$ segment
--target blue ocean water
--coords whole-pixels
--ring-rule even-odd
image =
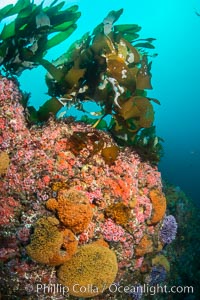
[[[169,0],[165,1],[155,0],[131,1],[133,0],[103,0],[99,1],[83,0],[70,0],[66,2],[67,7],[78,3],[82,16],[77,22],[78,28],[65,42],[49,51],[46,58],[50,60],[55,59],[68,49],[71,43],[78,39],[87,31],[92,31],[95,26],[102,22],[105,16],[112,10],[124,9],[124,13],[117,22],[118,24],[133,23],[140,25],[142,29],[140,33],[140,38],[147,38],[152,37],[157,39],[154,44],[156,47],[155,52],[159,55],[153,59],[152,72],[152,80],[153,90],[147,93],[149,96],[157,99],[161,102],[161,106],[154,105],[156,114],[155,118],[155,122],[157,129],[157,134],[164,139],[164,156],[159,164],[159,168],[162,173],[163,178],[184,190],[186,194],[192,198],[196,203],[200,205],[199,189],[200,181],[200,107],[200,61],[199,57],[200,49],[200,19],[194,11],[200,12],[200,2],[196,0]],[[44,78],[46,72],[41,66],[36,69],[29,71],[24,71],[20,78],[21,86],[24,91],[31,92],[31,104],[37,108],[49,98],[47,94],[47,89]],[[14,3],[17,1],[0,0],[0,8],[9,3]],[[35,0],[35,3],[41,3],[41,0]],[[44,3],[47,4],[52,2],[48,0]]]

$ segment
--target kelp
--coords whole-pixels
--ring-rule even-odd
[[[60,43],[66,40],[73,32],[77,27],[76,24],[71,24],[73,25],[67,26],[68,27],[64,30],[59,30],[62,32],[60,32],[47,41],[46,46],[46,50],[47,50],[58,45]],[[59,31],[57,28],[56,31]]]
[[[63,8],[65,3],[64,1],[58,4],[54,0],[50,6],[43,7],[43,2],[39,5],[34,4],[34,2],[29,0],[18,0],[15,5],[11,4],[6,6],[0,10],[0,19],[1,21],[8,17],[16,15],[15,19],[9,23],[5,24],[0,34],[0,66],[3,66],[2,70],[13,75],[20,75],[23,70],[33,68],[39,65],[41,59],[43,59],[49,49],[56,46],[68,38],[76,28],[76,22],[80,16],[77,5],[64,9]]]
[[[8,6],[0,10],[0,17],[3,19],[15,12],[18,16],[10,23],[5,25],[0,35],[0,62],[7,72],[18,75],[25,69],[34,67],[40,64],[47,70],[46,81],[51,98],[36,111],[33,107],[26,106],[27,115],[30,122],[42,122],[47,120],[51,114],[62,118],[69,107],[73,106],[84,113],[81,120],[95,128],[106,130],[110,132],[119,145],[125,146],[127,145],[145,149],[148,153],[147,158],[151,152],[160,157],[160,148],[154,145],[158,138],[151,129],[154,121],[154,112],[152,102],[160,104],[158,100],[148,97],[147,90],[153,88],[151,82],[151,59],[158,54],[152,54],[154,38],[140,38],[139,34],[141,27],[136,24],[116,24],[124,10],[110,11],[100,24],[96,26],[92,32],[87,32],[78,40],[73,43],[66,52],[52,62],[47,61],[44,57],[48,50],[68,38],[76,28],[76,22],[79,17],[78,6],[74,5],[64,10],[64,2],[53,1],[49,6],[43,7],[43,2],[38,6],[28,0],[24,1],[18,0],[15,6]],[[90,113],[85,110],[83,104],[89,101],[96,103],[100,109],[100,113],[96,112]],[[109,153],[115,151],[115,148],[105,150],[101,153],[107,153],[109,158],[112,162],[112,157]],[[75,136],[72,143],[77,144],[81,136]],[[58,113],[62,106],[65,106],[65,111]]]
[[[38,119],[41,121],[47,121],[50,115],[50,114],[55,115],[56,112],[62,108],[62,104],[56,99],[58,98],[53,97],[52,98],[48,100],[39,108],[38,115]]]
[[[150,43],[146,43],[148,42],[144,43],[138,43],[134,45],[135,47],[140,48],[144,48],[155,49],[154,45],[153,45]]]
[[[15,5],[11,4],[9,4],[1,9],[0,10],[0,21],[1,21],[5,18],[12,16],[19,13],[19,12],[24,10],[25,8],[29,7],[31,3],[30,4],[30,0],[18,0],[16,4]]]
[[[134,142],[134,146],[135,150],[139,153],[143,160],[148,161],[149,161],[154,164],[158,164],[161,158],[164,154],[162,143],[164,142],[164,140],[156,135],[156,127],[154,126],[150,126],[152,127],[142,129],[136,137]]]
[[[153,43],[155,38],[139,38],[140,25],[134,24],[115,24],[122,14],[123,9],[109,12],[100,24],[96,26],[92,33],[86,33],[82,38],[71,45],[67,52],[66,52],[52,63],[42,64],[49,72],[46,77],[46,82],[48,86],[48,93],[53,97],[64,100],[65,105],[74,103],[77,108],[77,103],[83,103],[86,101],[92,101],[97,103],[102,109],[100,115],[94,114],[96,118],[91,118],[88,112],[80,120],[90,124],[94,127],[110,131],[117,142],[121,145],[135,145],[138,136],[143,128],[147,129],[153,127],[154,117],[152,102],[159,104],[158,100],[153,98],[149,98],[147,94],[147,89],[152,89],[151,78],[151,67],[152,61],[148,61],[155,55],[147,53],[147,48],[150,52],[154,48]],[[105,119],[107,115],[111,115],[111,122],[107,123]],[[150,135],[150,131],[144,131],[145,134]],[[78,106],[84,112],[82,104]]]

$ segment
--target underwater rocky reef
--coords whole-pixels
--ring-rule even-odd
[[[0,254],[3,265],[3,273],[1,277],[8,293],[19,295],[28,294],[31,298],[37,285],[47,282],[69,285],[78,284],[85,285],[89,282],[93,283],[98,292],[88,292],[87,297],[99,294],[100,290],[106,289],[113,283],[136,284],[151,280],[151,269],[160,265],[169,265],[167,260],[160,252],[166,242],[167,234],[173,241],[176,231],[176,224],[172,232],[163,228],[163,220],[166,210],[166,199],[162,191],[161,177],[156,166],[142,160],[135,150],[126,147],[121,149],[109,134],[94,128],[90,125],[66,119],[59,121],[50,118],[48,122],[41,126],[34,125],[28,130],[20,99],[21,95],[16,84],[13,80],[2,77],[0,81],[1,89],[1,172],[1,212],[2,246]],[[75,293],[70,289],[70,295],[84,297],[84,293]],[[106,293],[98,299],[105,299],[110,295]],[[34,287],[31,291],[27,290],[27,286]],[[141,267],[145,270],[140,273]]]
[[[189,252],[196,253],[199,245],[198,233],[193,225],[199,220],[194,208],[183,192],[163,182],[157,165],[162,154],[161,139],[156,136],[152,101],[159,105],[159,100],[148,98],[146,89],[151,89],[151,62],[147,62],[153,55],[148,53],[146,49],[154,49],[152,43],[154,39],[139,39],[138,31],[142,28],[135,24],[114,25],[124,10],[111,11],[92,33],[87,33],[79,41],[75,42],[64,55],[53,62],[47,61],[44,57],[49,48],[58,44],[68,37],[76,27],[76,22],[80,14],[76,6],[62,10],[63,4],[53,1],[49,7],[38,6],[28,1],[18,0],[16,6],[8,5],[0,11],[1,19],[17,14],[16,19],[4,27],[0,35],[0,62],[2,67],[0,78],[0,242],[0,267],[1,299],[56,299],[81,299],[88,298],[96,300],[145,299],[153,296],[141,289],[145,285],[150,288],[162,285],[186,284],[189,277],[192,285],[197,283],[198,274]],[[28,96],[21,91],[17,77],[23,70],[41,65],[48,70],[46,80],[51,98],[37,111],[28,105]],[[64,107],[67,111],[72,105],[85,114],[83,118],[65,117],[59,110]],[[91,112],[84,109],[84,102],[95,102],[101,111]],[[190,266],[190,275],[185,274],[182,268],[182,260]],[[154,295],[156,299],[166,299],[164,295]],[[106,118],[109,114],[111,120],[109,124]],[[195,243],[190,243],[190,239],[194,239]]]

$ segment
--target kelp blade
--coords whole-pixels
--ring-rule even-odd
[[[48,41],[46,45],[46,50],[47,50],[59,44],[69,37],[74,31],[77,27],[76,24],[73,24],[73,25],[69,27],[70,28],[63,32],[61,32],[59,33],[54,36],[49,40]]]

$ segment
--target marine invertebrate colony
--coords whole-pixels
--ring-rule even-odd
[[[61,189],[58,193],[58,200],[57,204],[55,199],[54,211],[55,210],[57,210],[60,221],[66,226],[76,233],[79,233],[85,230],[90,222],[93,214],[92,209],[89,203],[88,198],[83,192],[75,190],[76,189],[63,190]],[[52,199],[50,199],[52,205]],[[48,201],[47,203],[47,208],[48,206]]]
[[[62,264],[66,261],[71,258],[76,251],[77,246],[78,242],[77,242],[75,237],[72,232],[67,229],[63,230],[58,230],[59,221],[55,218],[49,217],[47,218],[42,218],[38,220],[35,226],[35,230],[31,240],[31,244],[27,246],[27,253],[35,260],[40,263],[51,265],[58,265]]]
[[[6,174],[9,164],[9,157],[7,153],[5,152],[0,152],[0,174],[3,175],[1,174]]]
[[[175,219],[173,215],[168,215],[170,216],[165,216],[160,233],[160,237],[162,242],[166,244],[169,244],[175,239],[177,231],[177,224]]]
[[[9,293],[13,295],[13,290],[20,281],[22,289],[16,292],[18,296],[24,293],[25,285],[31,284],[35,287],[42,279],[37,273],[45,272],[47,278],[53,277],[53,282],[58,282],[58,278],[64,285],[72,284],[78,270],[78,265],[74,268],[80,253],[89,247],[91,255],[98,256],[99,267],[110,254],[113,259],[106,261],[108,268],[113,271],[108,280],[108,284],[112,284],[116,277],[116,281],[123,281],[128,285],[143,283],[154,265],[151,259],[162,249],[161,233],[166,204],[162,189],[161,177],[156,166],[143,161],[137,153],[129,147],[122,148],[118,146],[118,154],[114,161],[107,162],[102,154],[102,149],[116,144],[109,134],[82,123],[51,120],[42,126],[34,126],[28,131],[20,100],[20,94],[18,88],[11,79],[1,78],[0,83],[3,88],[3,93],[0,97],[2,123],[6,125],[1,133],[1,142],[0,150],[6,152],[9,158],[9,164],[5,173],[1,175],[0,190],[2,203],[7,199],[9,190],[10,207],[2,206],[5,211],[2,225],[1,239],[5,240],[0,254],[4,262],[3,275],[4,285]],[[95,279],[100,278],[91,268],[90,274],[96,274],[95,277],[91,277],[91,282],[101,288],[106,279],[100,267],[102,279],[101,283]],[[10,279],[10,266],[12,262],[22,273],[16,278]],[[102,295],[96,291],[96,299],[108,299],[110,294],[106,284]],[[54,265],[61,265],[57,277],[54,269]],[[77,138],[81,143],[81,147],[77,150]],[[69,272],[73,265],[74,274]],[[24,256],[27,264],[24,270]],[[87,142],[81,142],[83,136]],[[31,236],[31,228],[35,229]],[[141,276],[137,276],[141,269]],[[34,264],[36,271],[32,270]],[[70,294],[75,295],[71,289]],[[118,299],[118,293],[114,296]],[[146,267],[147,273],[143,272]],[[99,140],[103,142],[98,145]],[[14,247],[15,252],[11,251]]]
[[[114,280],[116,276],[118,267],[115,253],[111,250],[106,247],[100,246],[95,244],[86,245],[81,247],[74,256],[69,262],[61,266],[58,272],[58,277],[60,282],[64,285],[68,286],[70,294],[77,296],[86,298],[94,296],[100,294],[110,286]]]
[[[165,213],[166,209],[166,199],[164,195],[158,190],[156,190],[152,189],[150,193],[150,197],[153,204],[153,213],[150,221],[148,222],[151,224],[155,224],[159,222],[163,217]]]

